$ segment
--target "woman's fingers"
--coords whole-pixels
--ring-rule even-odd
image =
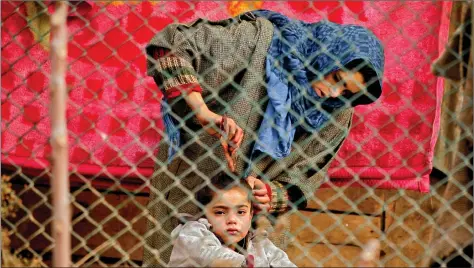
[[[233,119],[226,117],[223,121],[223,126],[222,128],[224,132],[224,137],[227,141],[229,146],[228,145],[228,150],[233,158],[236,151],[240,146],[243,140],[243,130],[237,125]]]
[[[265,189],[266,191],[266,186],[264,182],[262,180],[258,179],[256,179],[255,182],[253,190],[255,191],[256,190],[260,190]]]
[[[223,121],[222,125],[223,124],[222,130],[223,130],[227,140],[230,141],[234,139],[237,133],[240,128],[235,122],[233,119],[226,117],[224,117]]]
[[[224,127],[223,131],[224,129],[225,139],[228,140],[229,140],[228,135],[229,135],[230,125],[230,121],[232,120],[226,117],[224,117],[224,123],[223,121]]]
[[[243,140],[244,134],[243,130],[239,127],[238,126],[237,132],[233,139],[234,146],[231,147],[231,151],[232,153],[236,152],[237,149],[241,147],[240,146]]]
[[[253,195],[258,196],[264,196],[268,194],[268,193],[266,188],[262,189],[253,190]]]
[[[254,187],[255,182],[256,178],[252,176],[248,176],[246,179],[251,188],[253,189]]]
[[[266,204],[270,202],[270,197],[269,199],[268,195],[264,195],[266,196],[254,196],[255,200],[261,204]]]
[[[238,144],[243,139],[243,135],[244,133],[242,129],[243,128],[241,128],[237,126],[236,133],[232,140],[235,144]]]
[[[232,141],[234,137],[236,134],[238,126],[236,124],[232,119],[229,119],[229,131],[227,132],[228,136],[228,138],[227,136],[228,141]]]
[[[252,176],[245,178],[253,190],[252,193],[256,202],[254,204],[254,208],[258,211],[267,211],[270,207],[270,197],[267,190],[264,182]]]
[[[267,190],[264,182],[259,179],[254,178],[253,181],[253,190],[252,192],[255,199],[258,205],[265,205],[269,204],[270,200],[270,197]]]
[[[229,151],[229,147],[227,141],[224,139],[222,138],[220,139],[222,147],[224,151],[224,155],[226,159],[229,169],[231,172],[235,172],[235,162]]]

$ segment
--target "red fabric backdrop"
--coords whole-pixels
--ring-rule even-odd
[[[144,75],[146,66],[144,48],[155,33],[173,21],[188,22],[200,17],[221,19],[252,8],[270,9],[311,22],[317,21],[325,17],[334,22],[359,24],[369,27],[385,43],[386,63],[383,95],[378,104],[357,108],[352,129],[330,170],[331,181],[337,185],[369,185],[380,188],[404,188],[426,192],[429,186],[428,175],[432,167],[433,150],[438,131],[442,84],[430,72],[430,63],[438,56],[446,40],[451,2],[404,1],[331,2],[275,2],[267,1],[245,2],[136,2],[116,1],[109,3],[99,1],[80,4],[68,19],[71,36],[68,48],[70,67],[66,81],[71,91],[67,113],[69,134],[71,170],[82,175],[117,176],[128,181],[137,177],[144,179],[152,173],[157,144],[162,126],[159,101],[162,96],[152,80]],[[48,118],[48,78],[50,67],[47,48],[39,42],[27,24],[26,4],[21,2],[2,2],[2,96],[2,165],[16,166],[39,171],[48,167],[50,122]]]

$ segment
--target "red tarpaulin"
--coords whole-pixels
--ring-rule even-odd
[[[146,177],[152,174],[161,125],[160,92],[151,78],[146,77],[145,46],[155,33],[173,21],[189,22],[201,16],[215,21],[231,16],[250,8],[270,9],[311,22],[326,18],[337,23],[353,23],[367,26],[383,41],[386,58],[383,96],[376,104],[357,108],[350,134],[331,166],[330,175],[336,186],[353,182],[357,173],[363,183],[380,188],[401,188],[427,191],[429,186],[428,176],[432,167],[433,150],[437,135],[443,83],[430,73],[430,64],[443,49],[447,36],[451,2],[404,1],[324,2],[274,2],[266,1],[244,2],[129,2],[124,1],[102,2],[81,3],[68,18],[70,38],[68,49],[70,68],[67,78],[70,95],[67,113],[68,119],[71,169],[81,174],[126,177],[128,181],[140,174]],[[49,54],[46,45],[48,40],[39,43],[40,35],[33,24],[27,25],[27,19],[35,16],[28,13],[26,2],[2,2],[2,164],[6,166],[16,165],[33,170],[41,170],[49,166],[48,157],[50,150],[48,139],[50,132],[48,78],[50,70]]]

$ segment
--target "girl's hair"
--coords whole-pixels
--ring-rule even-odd
[[[236,179],[228,175],[227,173],[222,172],[211,178],[210,183],[209,184],[197,191],[195,195],[195,199],[203,206],[205,206],[211,202],[215,196],[217,190],[229,190],[238,187],[242,188],[248,192],[248,200],[251,201],[252,193],[252,189],[246,180],[241,178],[240,179]]]
[[[366,84],[367,91],[366,94],[356,94],[351,101],[352,106],[368,104],[372,103],[376,100],[381,96],[382,91],[378,76],[374,69],[364,60],[360,59],[357,59],[350,62],[344,66],[347,70],[355,72],[360,72],[362,75]]]

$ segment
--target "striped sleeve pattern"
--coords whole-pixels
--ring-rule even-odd
[[[174,98],[179,96],[183,93],[198,92],[203,92],[198,82],[195,71],[191,64],[187,61],[170,53],[169,50],[162,48],[155,48],[152,54],[155,61],[156,77],[158,84],[167,98]]]
[[[286,212],[289,208],[289,201],[290,203],[288,192],[285,186],[281,183],[277,181],[273,181],[266,184],[267,191],[269,195],[270,199],[270,207],[269,212],[272,213],[277,213],[277,214]]]

